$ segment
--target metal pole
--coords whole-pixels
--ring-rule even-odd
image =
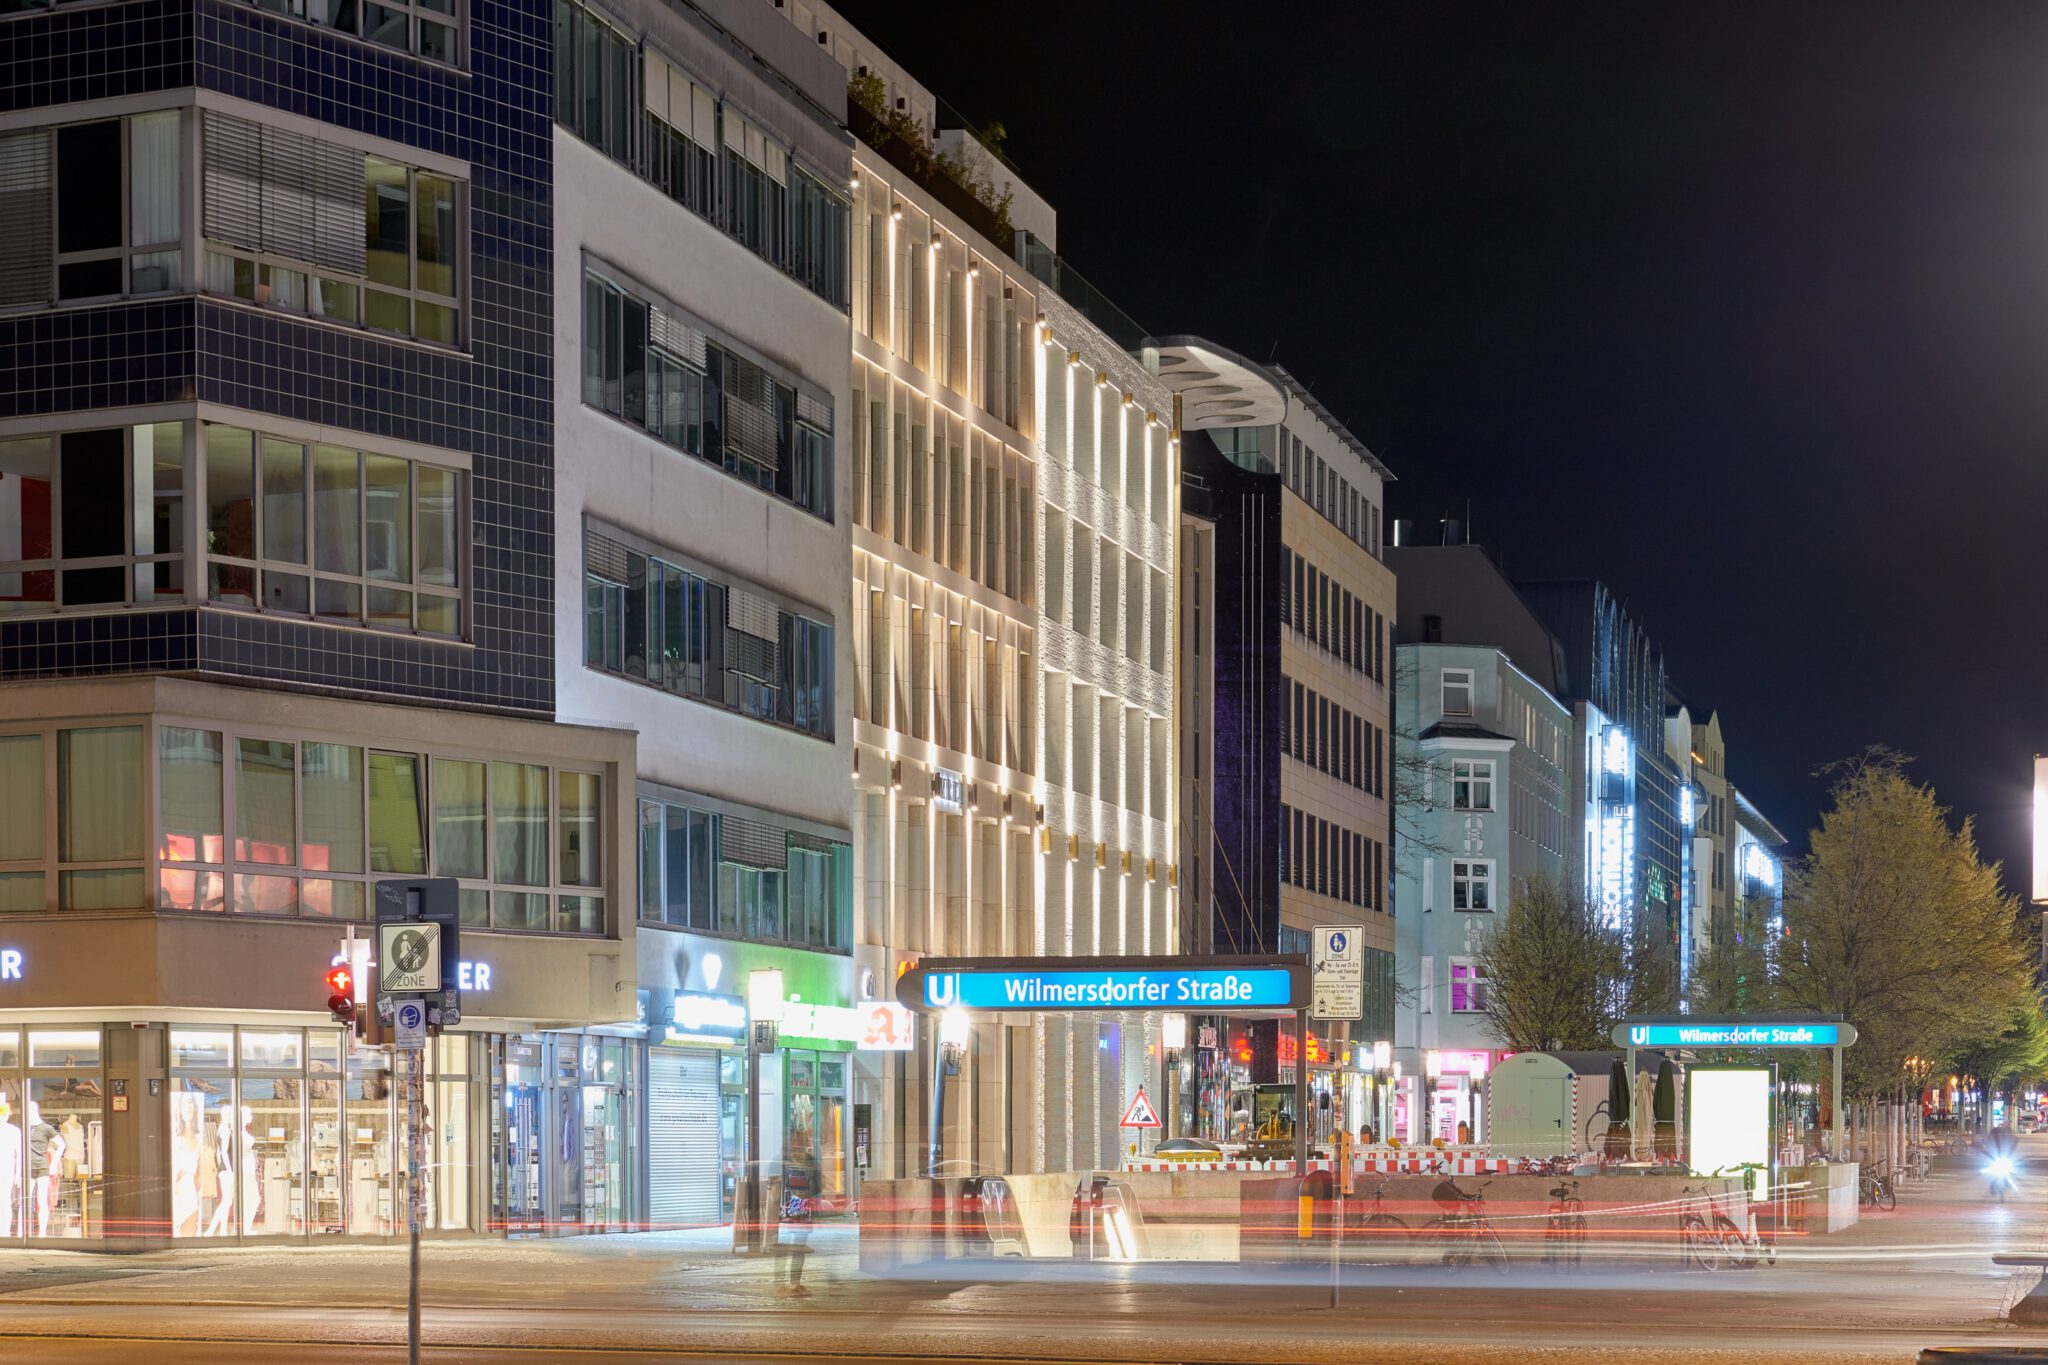
[[[930,1110],[927,1175],[936,1179],[941,1158],[946,1050],[944,1042],[940,1040],[935,1046],[935,1058]]]
[[[415,1050],[407,1053],[407,1171],[408,1175],[407,1212],[409,1235],[408,1308],[408,1365],[419,1365],[421,1342],[420,1315],[420,1232],[422,1209],[421,1173],[424,1139],[422,1128],[422,1086],[423,1052]]]
[[[1844,1124],[1842,1048],[1838,1045],[1831,1048],[1832,1066],[1833,1144],[1832,1159],[1838,1162],[1844,1160],[1843,1136]]]
[[[750,1018],[747,1047],[746,1171],[744,1208],[741,1215],[745,1221],[743,1244],[748,1252],[758,1251],[761,1245],[759,1132],[760,1126],[760,1096],[759,1053],[754,1036],[754,1029]]]
[[[1296,1029],[1297,1057],[1295,1088],[1295,1123],[1294,1128],[1296,1176],[1304,1180],[1308,1173],[1308,1118],[1309,1076],[1308,1061],[1309,1015],[1306,1009],[1297,1011]]]

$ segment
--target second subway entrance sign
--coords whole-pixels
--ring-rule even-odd
[[[1207,1012],[1300,1010],[1307,1002],[1309,986],[1307,963],[1282,957],[1161,957],[994,959],[928,959],[909,968],[897,982],[897,1000],[908,1008],[928,1011],[956,1007],[972,1011],[1029,1011],[1166,1010]]]

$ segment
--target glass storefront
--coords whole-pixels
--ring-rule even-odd
[[[826,1209],[843,1203],[847,1194],[846,1153],[848,1149],[847,1072],[851,1054],[791,1048],[786,1054],[785,1088],[784,1161],[786,1174],[793,1184],[806,1179],[812,1184],[806,1195],[824,1200]]]
[[[496,1036],[487,1040],[490,1059],[491,1229],[517,1235],[622,1231],[636,1219],[633,1183],[638,1167],[636,1044],[619,1038],[564,1033]]]
[[[0,1237],[77,1239],[104,1236],[103,1216],[106,1173],[100,1031],[75,1028],[0,1028]]]
[[[170,1223],[175,1238],[220,1238],[315,1235],[388,1236],[405,1231],[406,1099],[388,1054],[358,1046],[341,1055],[342,1034],[332,1029],[172,1028],[168,1032],[170,1069]],[[421,1178],[428,1195],[426,1230],[466,1230],[469,1225],[470,1134],[468,1101],[470,1038],[457,1034],[431,1040],[424,1062],[422,1113],[427,1155]]]

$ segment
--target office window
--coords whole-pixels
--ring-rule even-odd
[[[203,122],[202,180],[207,292],[317,318],[410,336],[448,346],[463,345],[462,317],[467,257],[466,183],[294,132],[207,110]]]
[[[1489,912],[1494,909],[1492,891],[1494,863],[1490,860],[1454,860],[1452,864],[1453,880],[1453,909],[1458,911]]]
[[[1453,958],[1450,965],[1451,981],[1451,1008],[1454,1013],[1478,1013],[1484,1011],[1486,1002],[1486,979],[1482,968],[1470,959]]]
[[[169,111],[119,119],[63,126],[54,130],[55,230],[57,297],[61,301],[167,292],[180,288],[181,192],[180,113]],[[36,260],[47,260],[46,247],[22,242]],[[53,134],[38,129],[14,138],[43,139]],[[26,171],[22,148],[10,159]]]
[[[436,62],[457,66],[461,60],[460,42],[466,15],[466,5],[460,0],[396,0],[392,3],[355,3],[351,0],[248,0],[256,8],[362,38],[379,45],[413,53]]]
[[[0,441],[0,557],[0,614],[184,600],[184,501],[187,486],[182,423],[173,422]]]
[[[834,626],[782,608],[765,597],[591,535],[604,552],[590,555],[591,571],[586,575],[585,665],[827,740],[834,734]]]
[[[673,446],[827,521],[833,516],[833,410],[831,404],[776,379],[767,369],[711,341],[680,314],[647,301],[592,271],[585,274],[583,320],[583,401],[646,431]]]
[[[467,533],[466,477],[458,471],[326,445],[309,445],[209,423],[200,435],[206,472],[206,505],[203,511],[208,601],[225,606],[431,635],[460,636]]]
[[[1468,669],[1443,669],[1440,673],[1442,714],[1449,716],[1470,716],[1473,712],[1473,671]]]
[[[1489,760],[1461,760],[1453,760],[1453,808],[1462,811],[1490,811],[1494,809],[1493,802],[1494,763]]]
[[[641,105],[635,43],[579,5],[557,0],[554,19],[554,104],[556,120],[591,145],[624,163],[633,164],[634,137]]]

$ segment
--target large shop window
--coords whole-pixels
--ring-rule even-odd
[[[833,516],[833,412],[830,403],[780,381],[761,366],[711,340],[681,314],[636,295],[591,271],[585,276],[583,398],[586,403],[652,433],[665,442],[828,521]]]
[[[602,778],[599,774],[535,764],[392,752],[339,743],[225,736],[220,732],[166,725],[159,729],[158,906],[165,910],[363,920],[369,915],[372,881],[387,876],[441,875],[459,878],[462,921],[480,927],[600,935],[605,929]],[[9,752],[0,738],[0,764]]]
[[[782,828],[760,820],[707,812],[671,802],[643,798],[640,803],[640,917],[644,922],[829,951],[848,951],[851,943],[852,870],[849,844]]]
[[[828,740],[834,733],[834,627],[784,609],[763,595],[718,581],[639,552],[594,531],[586,533],[586,666]]]
[[[132,427],[70,432],[0,441],[0,613],[148,604],[184,600],[186,475],[182,423],[158,423]]]
[[[0,1241],[19,1237],[77,1239],[104,1237],[104,1200],[108,1174],[103,1107],[101,1036],[98,1028],[0,1028]]]
[[[102,299],[173,292],[181,287],[182,212],[181,112],[172,110],[115,119],[0,134],[0,307]]]
[[[462,345],[461,312],[467,254],[464,183],[295,132],[208,110],[203,121],[204,207],[207,291],[293,312],[453,346]]]
[[[316,1234],[389,1235],[404,1226],[406,1119],[402,1087],[392,1082],[387,1055],[352,1048],[345,1061],[337,1031],[210,1026],[170,1029],[171,1078],[168,1163],[173,1237],[223,1239]],[[430,1230],[470,1227],[470,1040],[453,1036],[436,1039],[427,1050],[423,1108],[430,1155],[422,1174]]]
[[[468,520],[464,474],[439,467],[327,445],[309,445],[211,423],[203,428],[206,498],[207,600],[217,604],[339,623],[448,636],[462,633],[461,595]]]

